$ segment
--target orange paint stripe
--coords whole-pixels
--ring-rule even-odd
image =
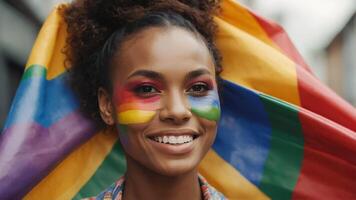
[[[145,104],[139,103],[127,103],[119,106],[119,112],[124,112],[130,110],[141,110],[150,111],[157,110],[158,108],[158,104],[156,103],[143,103]]]

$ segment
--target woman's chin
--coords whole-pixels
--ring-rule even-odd
[[[184,152],[186,153],[177,154],[169,152],[170,153],[159,151],[161,152],[155,151],[155,156],[152,155],[151,166],[150,168],[159,174],[169,176],[177,176],[189,173],[193,171],[196,171],[198,166],[200,162],[203,158],[205,154],[205,150],[201,148],[199,142],[191,147],[189,151]]]
[[[158,174],[165,176],[170,176],[170,177],[174,176],[178,176],[193,172],[196,172],[199,161],[176,160],[175,160],[172,160],[168,161],[164,161],[158,166],[153,166],[154,168],[153,170]]]

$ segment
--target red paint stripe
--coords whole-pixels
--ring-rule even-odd
[[[289,37],[283,28],[276,23],[259,16],[254,13],[250,11],[249,10],[250,13],[256,20],[266,33],[273,42],[281,49],[283,53],[300,66],[301,66],[305,69],[311,73],[312,73],[309,67],[293,44]]]
[[[356,178],[356,133],[340,125],[304,109],[298,114],[302,123],[302,127],[304,135],[304,157],[300,175],[293,194],[293,199],[301,199],[305,200],[312,199],[320,199],[320,198],[328,200],[349,199],[356,199],[356,186],[355,182]]]
[[[136,103],[134,102],[141,103],[152,103],[158,101],[160,98],[159,94],[151,97],[143,98],[145,97],[139,97],[132,93],[133,92],[126,91],[122,91],[117,93],[115,102],[116,101],[118,105],[129,103]]]

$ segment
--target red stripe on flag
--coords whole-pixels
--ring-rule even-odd
[[[330,89],[324,85],[307,71],[301,67],[297,67],[298,87],[300,97],[301,105],[304,108],[318,114],[339,124],[353,131],[356,131],[356,109],[351,105],[340,97],[334,92]]]
[[[302,199],[306,200],[311,199],[320,199],[321,196],[324,200],[351,199],[356,199],[356,186],[355,182],[356,178],[356,134],[350,130],[324,118],[303,109],[299,114],[300,119],[302,123],[302,127],[304,135],[304,157],[300,175],[293,194],[293,199]]]

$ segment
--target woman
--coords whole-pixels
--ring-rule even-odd
[[[108,1],[83,0],[73,2],[65,11],[64,16],[68,26],[69,37],[66,50],[71,66],[71,85],[79,97],[83,110],[97,122],[99,127],[116,128],[119,138],[126,155],[127,169],[125,176],[97,196],[96,199],[173,199],[226,199],[198,174],[197,167],[213,143],[215,138],[220,112],[218,89],[219,74],[221,70],[221,59],[214,43],[216,28],[213,19],[219,5],[219,1]]]

